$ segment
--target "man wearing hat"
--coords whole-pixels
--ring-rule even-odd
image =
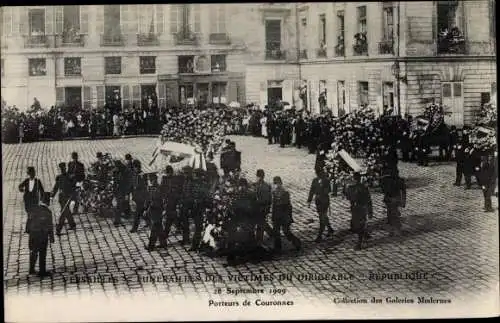
[[[273,232],[270,226],[267,221],[267,216],[270,211],[272,202],[272,190],[270,185],[264,181],[265,174],[263,169],[258,169],[256,174],[257,180],[255,184],[256,201],[256,226],[256,240],[258,244],[262,244],[264,232],[268,233],[269,236],[273,237]]]
[[[274,237],[274,251],[280,254],[282,250],[281,237],[281,230],[284,233],[286,238],[291,241],[297,251],[301,250],[301,243],[299,239],[290,232],[290,227],[293,222],[291,201],[289,192],[283,188],[281,177],[277,176],[273,178],[273,183],[275,188],[272,194],[272,217]]]
[[[163,209],[163,201],[161,192],[159,188],[157,175],[153,173],[149,175],[149,181],[147,189],[148,191],[148,196],[146,201],[146,205],[148,210],[150,214],[151,224],[151,230],[148,245],[146,246],[146,250],[151,251],[156,248],[156,244],[159,239],[160,243],[160,247],[166,247],[166,239],[164,235],[163,223],[162,222],[163,217],[162,213]]]
[[[203,178],[203,171],[200,169],[194,169],[192,183],[194,185],[192,191],[192,201],[191,216],[195,225],[195,229],[190,250],[191,251],[195,251],[199,249],[202,236],[203,227],[204,211],[208,204],[209,190],[206,182]]]
[[[183,173],[182,188],[181,192],[180,209],[180,219],[182,226],[183,235],[182,244],[188,244],[190,235],[189,224],[189,218],[190,218],[194,208],[194,201],[193,196],[194,194],[195,184],[193,176],[193,170],[190,166],[186,166],[182,168]]]
[[[133,160],[132,164],[133,168],[133,177],[132,194],[132,198],[136,206],[136,211],[134,217],[134,222],[130,232],[133,233],[137,232],[140,223],[140,219],[145,216],[147,193],[148,195],[147,184],[147,180],[146,176],[142,171],[141,164],[139,160]],[[148,217],[145,217],[146,222],[149,224],[150,220]]]
[[[70,210],[69,205],[70,201],[75,198],[74,193],[73,184],[66,170],[66,164],[63,162],[59,163],[60,174],[56,176],[55,184],[53,188],[51,196],[54,197],[59,192],[59,198],[60,212],[61,212],[56,228],[56,234],[60,235],[63,227],[67,219],[71,230],[75,230],[76,226],[73,216]]]
[[[358,250],[362,249],[364,241],[369,237],[366,227],[367,223],[367,215],[370,220],[373,216],[373,211],[371,197],[369,190],[365,185],[361,183],[361,173],[355,172],[353,178],[355,183],[347,187],[346,192],[346,198],[350,201],[352,218],[351,219],[351,231],[358,234],[358,242],[354,249]]]
[[[309,206],[312,201],[313,197],[315,198],[316,209],[318,213],[319,217],[320,225],[318,235],[315,241],[318,242],[322,241],[323,237],[322,236],[325,229],[329,229],[327,235],[330,236],[333,234],[333,229],[330,223],[328,216],[328,211],[330,207],[330,199],[329,195],[330,191],[330,182],[328,178],[322,168],[316,168],[316,173],[317,177],[313,179],[310,189],[308,198],[307,202]]]
[[[68,167],[67,171],[70,179],[73,183],[73,190],[76,192],[77,187],[81,187],[82,184],[85,179],[85,168],[83,163],[78,160],[78,153],[74,152],[71,155],[72,160],[68,163]],[[72,213],[77,213],[78,209],[78,201],[74,200],[75,203],[73,208]]]
[[[39,205],[32,208],[32,218],[30,222],[29,235],[29,247],[30,251],[29,262],[29,274],[35,274],[35,266],[38,258],[39,262],[39,271],[38,275],[41,277],[49,276],[51,274],[46,269],[46,261],[47,249],[49,242],[54,243],[54,238],[52,214],[49,208],[50,198],[50,193],[43,193]]]
[[[494,212],[492,204],[492,196],[494,192],[496,183],[498,176],[497,172],[498,172],[497,168],[496,151],[495,153],[484,156],[481,157],[481,164],[479,174],[479,178],[481,187],[483,192],[484,200],[484,212]]]
[[[41,182],[36,176],[35,168],[31,166],[27,168],[28,179],[27,177],[19,186],[19,191],[24,193],[23,196],[24,204],[27,215],[27,221],[25,229],[25,233],[29,233],[29,224],[31,216],[31,209],[39,204],[41,198],[45,191]]]
[[[400,235],[401,231],[401,224],[399,207],[406,207],[406,185],[404,180],[399,177],[399,173],[397,169],[388,169],[386,174],[381,178],[381,186],[384,197],[384,202],[386,206],[388,222],[391,227],[390,235]]]
[[[172,226],[175,222],[179,229],[183,227],[177,223],[178,219],[177,212],[177,208],[180,202],[182,195],[182,191],[183,185],[182,180],[182,176],[174,175],[174,171],[172,166],[168,165],[165,170],[165,174],[166,175],[162,176],[160,188],[161,194],[163,198],[163,206],[165,217],[164,236],[166,241],[170,232]]]

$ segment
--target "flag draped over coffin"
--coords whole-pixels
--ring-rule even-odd
[[[157,147],[153,153],[152,159],[149,165],[156,171],[163,171],[167,165],[171,165],[173,168],[178,170],[185,166],[189,166],[195,169],[199,169],[206,170],[206,162],[205,157],[201,150],[193,146],[176,142],[169,141],[162,143]]]

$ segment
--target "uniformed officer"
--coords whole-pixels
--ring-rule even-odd
[[[172,167],[168,165],[165,170],[165,174],[162,178],[160,188],[161,194],[163,198],[163,205],[165,222],[164,229],[164,236],[166,241],[170,232],[172,225],[178,221],[177,208],[179,204],[182,194],[182,176],[174,175],[174,171]]]
[[[58,201],[59,199],[60,211],[61,213],[58,222],[56,226],[56,234],[59,236],[64,225],[67,219],[71,230],[75,230],[76,226],[73,216],[70,210],[69,205],[70,201],[75,198],[74,193],[74,189],[73,184],[67,173],[66,168],[66,164],[63,162],[59,164],[60,174],[56,176],[55,184],[53,188],[51,196],[54,197],[59,192]]]
[[[358,242],[354,249],[358,250],[362,249],[364,243],[369,236],[366,226],[367,226],[367,215],[370,220],[373,216],[373,211],[371,197],[369,190],[365,185],[361,183],[361,176],[359,172],[355,172],[353,178],[355,183],[347,187],[346,192],[346,198],[350,201],[352,218],[351,219],[351,231],[358,234]]]
[[[480,183],[483,192],[484,200],[484,212],[495,212],[492,206],[492,202],[491,198],[493,194],[495,187],[496,181],[498,176],[497,171],[497,164],[496,156],[489,154],[491,155],[481,156],[481,163],[479,175]]]
[[[328,178],[322,168],[316,168],[316,178],[314,178],[311,185],[307,202],[309,206],[312,201],[314,196],[317,213],[318,211],[320,225],[318,235],[315,241],[318,242],[322,241],[323,237],[322,236],[326,227],[328,230],[327,236],[331,236],[334,231],[330,223],[328,216],[328,211],[330,207],[330,199],[329,195],[330,191],[330,183]]]
[[[143,216],[149,226],[150,222],[150,218],[146,216],[146,201],[148,192],[147,187],[147,180],[146,175],[142,172],[142,168],[141,164],[139,160],[133,160],[132,164],[133,170],[133,181],[132,198],[136,206],[136,211],[134,215],[134,220],[133,225],[130,231],[132,233],[137,232],[140,222],[140,220]]]
[[[128,177],[126,166],[120,161],[115,161],[115,167],[113,171],[113,193],[116,200],[117,206],[115,211],[114,224],[115,226],[119,226],[121,223],[121,217],[128,217],[127,212],[130,212],[129,202],[126,197],[129,191],[130,191],[129,187],[131,183],[129,176]]]
[[[481,159],[480,152],[475,149],[472,144],[469,143],[464,151],[465,155],[464,162],[464,176],[466,185],[466,189],[471,189],[472,183],[472,176],[474,175],[478,184],[480,185],[479,174]]]
[[[52,214],[49,208],[50,198],[50,193],[44,193],[39,204],[32,209],[32,218],[30,222],[29,235],[29,247],[30,251],[29,262],[29,274],[35,274],[35,266],[38,258],[39,262],[39,271],[38,276],[43,277],[50,276],[50,272],[46,270],[46,260],[47,250],[49,242],[54,243],[54,236]]]
[[[204,213],[206,208],[208,204],[208,197],[209,195],[207,183],[204,180],[202,171],[199,169],[195,169],[193,173],[193,178],[192,182],[193,186],[192,195],[192,201],[193,205],[191,210],[191,214],[195,226],[195,230],[193,236],[191,248],[190,247],[189,251],[197,251],[200,246],[202,236],[203,226]]]
[[[27,168],[28,179],[27,177],[19,186],[19,191],[23,193],[23,198],[26,214],[27,212],[27,220],[25,228],[25,233],[29,233],[29,224],[31,216],[31,209],[39,204],[40,200],[44,193],[44,189],[42,184],[40,180],[36,177],[36,173],[35,168],[31,166]]]
[[[406,207],[406,185],[404,180],[399,177],[399,171],[396,169],[389,169],[387,173],[381,178],[381,186],[384,197],[384,202],[386,206],[388,222],[391,228],[390,235],[401,235],[401,224],[399,207]]]
[[[286,238],[291,241],[297,251],[301,250],[301,241],[294,235],[290,232],[290,227],[293,222],[291,201],[289,192],[283,188],[281,178],[277,176],[273,178],[274,189],[272,194],[273,198],[272,203],[272,217],[274,237],[274,251],[280,254],[282,250],[281,237],[281,230],[284,233]]]
[[[193,196],[195,187],[193,176],[193,169],[187,165],[183,169],[183,181],[180,205],[180,221],[182,225],[182,233],[183,235],[182,244],[188,244],[190,235],[189,224],[189,219],[195,211],[194,206],[195,208]]]
[[[162,213],[163,209],[163,201],[161,193],[159,188],[157,175],[153,173],[149,175],[147,191],[148,189],[148,196],[146,202],[147,209],[150,215],[151,223],[151,230],[148,244],[145,248],[150,252],[156,248],[156,244],[159,239],[160,243],[160,247],[166,247],[166,239],[164,235],[163,222],[163,217]]]
[[[74,190],[76,196],[76,191],[82,187],[82,184],[85,179],[85,168],[83,163],[78,160],[78,153],[74,152],[71,155],[72,160],[68,163],[68,167],[67,171],[70,179],[73,183]],[[79,208],[78,199],[74,199],[74,205],[71,211],[73,214],[77,213]]]
[[[454,185],[456,186],[460,186],[462,181],[462,177],[465,173],[465,150],[468,144],[466,141],[466,136],[458,136],[456,142],[454,146],[456,166],[456,177]],[[467,176],[466,178],[466,184],[467,182]],[[469,185],[470,187],[470,183],[469,181]],[[470,176],[469,179],[470,181]]]
[[[258,244],[262,244],[264,232],[266,232],[269,236],[273,237],[273,232],[271,227],[267,221],[267,216],[270,212],[272,201],[272,189],[270,185],[264,181],[265,174],[263,169],[258,169],[256,174],[257,180],[254,185],[255,189],[256,201],[256,215],[255,228],[256,240]]]

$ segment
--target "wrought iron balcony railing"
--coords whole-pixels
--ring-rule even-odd
[[[29,35],[25,37],[25,48],[46,48],[50,46],[49,39],[50,38],[46,35]]]
[[[327,49],[325,48],[318,48],[316,52],[317,58],[326,58],[327,56]]]
[[[368,54],[368,44],[366,43],[360,43],[353,45],[353,55],[356,56],[367,56]]]
[[[456,54],[461,55],[466,54],[466,42],[464,36],[459,36],[455,37],[439,37],[437,43],[437,48],[438,54]]]
[[[66,34],[58,35],[56,39],[56,43],[57,47],[84,47],[85,45],[85,35],[83,34],[77,33],[79,34]]]
[[[225,33],[211,33],[209,36],[209,42],[210,44],[214,44],[227,45],[231,43],[229,36]]]
[[[174,34],[175,38],[175,41],[176,45],[198,45],[199,43],[199,36],[195,33],[187,29],[185,30],[184,30]]]
[[[284,50],[280,49],[267,49],[266,52],[266,60],[282,60],[286,59],[286,53]]]
[[[147,34],[137,34],[137,46],[159,46],[160,44],[159,39],[157,34],[149,33]]]
[[[394,55],[394,43],[392,39],[390,40],[384,40],[378,43],[379,53],[380,54],[390,54]]]
[[[345,55],[345,50],[344,43],[340,43],[335,46],[335,56],[338,57],[344,57]]]
[[[113,34],[102,34],[101,37],[101,46],[124,46],[125,44],[125,39],[121,33],[117,33]]]
[[[299,58],[302,59],[307,59],[308,57],[307,53],[307,49],[303,49],[301,50],[300,50],[299,54]]]

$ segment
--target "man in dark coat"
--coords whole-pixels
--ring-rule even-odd
[[[276,127],[276,120],[273,115],[270,111],[267,111],[267,114],[266,125],[268,136],[268,144],[272,144],[277,142],[273,139],[275,139]]]
[[[29,236],[29,247],[30,251],[29,262],[29,274],[35,274],[35,266],[38,258],[39,262],[39,271],[38,276],[43,277],[51,275],[46,269],[46,260],[47,250],[49,242],[54,243],[54,236],[52,214],[48,206],[50,202],[50,193],[43,193],[40,204],[32,208],[32,220],[30,221]]]
[[[53,188],[51,196],[54,197],[58,192],[60,197],[58,197],[60,208],[61,213],[58,222],[56,226],[56,234],[60,235],[63,227],[67,219],[71,230],[75,230],[76,224],[70,210],[69,205],[70,201],[75,199],[73,184],[68,175],[66,169],[66,164],[63,162],[59,164],[60,174],[56,176],[55,184]]]
[[[160,188],[161,194],[163,198],[163,206],[165,217],[164,235],[166,240],[170,232],[172,225],[178,221],[177,208],[180,202],[182,195],[182,177],[179,175],[174,175],[173,169],[170,165],[166,167],[165,175],[162,178]]]
[[[121,218],[130,216],[126,212],[130,212],[129,200],[127,199],[127,195],[130,190],[129,187],[131,183],[130,179],[127,173],[127,169],[125,165],[120,161],[115,161],[115,167],[113,171],[113,192],[116,199],[117,206],[115,211],[114,224],[115,226],[119,226],[121,223]]]
[[[229,140],[229,143],[226,142],[227,145],[223,148],[221,153],[220,156],[220,166],[222,169],[225,177],[229,174],[230,170],[232,151],[230,143],[231,143]]]
[[[132,164],[133,170],[132,176],[133,176],[132,194],[132,198],[136,206],[136,211],[134,215],[134,220],[133,225],[130,231],[132,233],[137,232],[140,222],[140,218],[144,217],[148,225],[150,224],[150,218],[145,216],[147,195],[148,194],[147,187],[147,180],[146,175],[142,172],[142,168],[141,164],[139,160],[133,160]]]
[[[277,253],[281,253],[282,249],[281,240],[281,230],[284,233],[286,238],[291,241],[297,251],[301,250],[301,243],[299,239],[290,232],[290,227],[293,222],[291,201],[289,192],[283,188],[281,178],[277,176],[273,178],[273,183],[275,188],[272,194],[273,198],[272,203],[272,217],[274,236],[274,251]]]
[[[35,167],[28,167],[27,172],[28,178],[23,181],[19,186],[19,191],[24,193],[23,198],[26,214],[27,212],[27,221],[25,229],[25,233],[29,232],[30,213],[32,208],[38,205],[45,191],[41,182],[36,176]]]
[[[73,183],[74,190],[75,192],[79,186],[80,188],[85,178],[85,168],[83,163],[78,160],[78,155],[75,151],[71,155],[72,160],[68,164],[68,174],[70,179]],[[77,199],[75,199],[75,204],[73,208],[72,213],[74,214],[78,212],[79,205]]]
[[[146,250],[150,251],[155,250],[158,239],[162,248],[166,247],[166,239],[164,235],[163,222],[162,223],[163,217],[162,213],[163,209],[163,200],[161,192],[158,184],[158,180],[157,175],[153,173],[149,175],[149,181],[147,189],[148,191],[148,196],[146,202],[147,208],[150,214],[151,222],[151,230],[148,245],[146,246]]]
[[[454,185],[456,186],[460,186],[462,181],[462,177],[465,173],[464,174],[465,160],[465,150],[468,144],[466,141],[466,136],[462,136],[457,138],[457,142],[454,146],[455,155],[456,167],[456,177]]]
[[[214,153],[210,152],[207,154],[206,165],[206,169],[207,167],[206,173],[206,177],[208,181],[209,185],[209,188],[210,192],[213,192],[219,180],[219,175],[217,167],[213,161],[213,154]]]
[[[183,167],[183,184],[181,193],[180,210],[180,219],[182,226],[182,236],[183,234],[182,244],[188,244],[190,235],[189,219],[195,211],[194,208],[194,200],[193,196],[196,183],[194,181],[193,174],[193,170],[190,166]]]
[[[191,247],[189,251],[197,251],[200,246],[202,236],[204,213],[207,206],[208,205],[209,189],[207,184],[203,177],[203,172],[199,169],[195,169],[193,173],[193,186],[191,199],[192,203],[191,215],[195,226],[195,230],[193,236],[192,243]]]
[[[391,228],[390,235],[401,235],[401,224],[399,207],[406,207],[406,185],[404,180],[399,177],[399,173],[397,169],[389,169],[387,173],[381,178],[381,186],[384,197],[384,202],[386,206],[388,222]]]
[[[294,127],[296,138],[296,147],[300,149],[304,143],[304,134],[306,129],[306,125],[301,113],[299,113],[298,117],[295,123]]]
[[[321,168],[316,168],[316,178],[314,178],[311,185],[307,202],[309,206],[313,199],[315,199],[316,209],[319,216],[319,220],[320,224],[318,235],[315,241],[318,242],[322,241],[323,237],[322,236],[325,229],[327,228],[328,230],[327,236],[331,236],[334,231],[330,223],[328,216],[328,212],[330,205],[330,199],[329,195],[330,191],[330,184],[329,180],[324,172]]]
[[[484,212],[494,212],[491,198],[493,194],[495,189],[495,185],[498,177],[498,172],[497,159],[495,155],[487,155],[481,157],[481,164],[479,174],[479,178],[481,187],[483,192],[484,200]]]
[[[367,216],[372,219],[373,211],[371,197],[369,190],[365,185],[361,183],[361,176],[357,171],[354,175],[354,184],[346,188],[346,198],[350,201],[352,218],[351,219],[351,231],[358,234],[358,242],[354,250],[359,250],[362,248],[365,241],[369,236],[366,228],[367,222]]]
[[[270,212],[272,201],[272,190],[270,185],[264,181],[265,174],[263,169],[258,169],[256,174],[257,178],[257,181],[254,185],[255,189],[256,205],[255,224],[256,236],[256,240],[258,244],[262,244],[264,232],[266,232],[269,236],[273,237],[273,232],[270,226],[267,221],[267,216]]]

